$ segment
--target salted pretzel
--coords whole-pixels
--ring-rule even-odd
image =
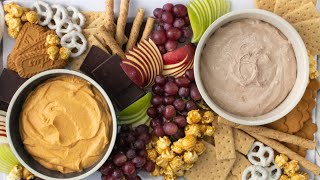
[[[57,24],[61,24],[59,23],[64,22],[68,20],[68,13],[67,9],[65,9],[62,5],[58,4],[55,4],[51,6],[53,11],[55,10],[52,20],[53,20],[53,22],[51,21],[48,25],[49,28],[53,30],[55,30],[57,28]]]
[[[49,4],[40,0],[38,0],[33,4],[32,8],[35,12],[36,11],[39,17],[39,21],[38,22],[41,26],[45,26],[49,24],[51,21],[53,16],[53,12]]]
[[[252,146],[250,151],[249,152],[247,156],[249,161],[254,165],[258,165],[264,167],[270,166],[270,165],[274,158],[274,152],[272,148],[265,146],[260,142],[255,142]]]
[[[73,30],[74,31],[72,31],[68,33],[63,36],[62,35],[61,42],[61,46],[68,48],[71,50],[71,54],[70,56],[74,58],[80,56],[87,48],[87,41],[83,34],[81,32]]]

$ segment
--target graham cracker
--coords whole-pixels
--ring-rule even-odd
[[[231,170],[231,173],[232,175],[237,177],[237,179],[242,179],[242,174],[245,169],[249,166],[251,165],[251,164],[247,158],[243,155],[242,154],[237,152],[236,155],[236,159],[234,164]]]
[[[293,25],[299,33],[303,40],[308,50],[310,50],[310,53],[313,55],[320,55],[320,18],[315,18],[317,19],[313,19],[300,22],[293,24]]]
[[[206,146],[206,150],[201,156],[200,155],[198,160],[190,170],[186,172],[185,176],[183,176],[187,179],[192,180],[225,180],[231,170],[236,159],[232,159],[222,160],[220,161],[216,159],[216,150],[214,146],[204,141],[203,142]]]
[[[273,12],[275,7],[276,1],[277,0],[255,0],[255,7],[261,9],[266,10],[272,12]]]
[[[314,2],[310,2],[306,4],[305,4],[297,9],[291,12],[290,12],[286,15],[284,17],[288,22],[292,23],[296,23],[307,20],[311,19],[318,18],[320,17],[320,13],[319,12],[313,3]]]
[[[232,159],[236,158],[235,146],[233,132],[232,128],[228,126],[223,124],[219,124],[216,128],[215,134],[214,137],[216,149],[216,156],[217,160]]]
[[[255,139],[250,136],[244,132],[240,130],[233,128],[233,132],[235,148],[236,150],[245,155],[247,155],[251,148],[255,140]]]
[[[311,0],[276,0],[274,11],[274,13],[280,15],[278,16],[283,16],[297,9],[305,4],[306,4],[310,2],[314,2]]]
[[[100,12],[88,11],[82,11],[81,13],[85,16],[86,20],[85,23],[84,28],[88,28],[89,25],[93,22],[100,17],[104,15],[104,12]]]
[[[233,175],[230,173],[229,173],[226,179],[227,180],[241,180],[237,178],[239,177]]]
[[[90,23],[88,25],[86,28],[99,28],[100,26],[104,26],[106,21],[106,17],[103,15],[102,15]]]

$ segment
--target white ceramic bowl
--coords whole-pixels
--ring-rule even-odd
[[[261,125],[270,123],[275,121],[281,118],[287,114],[295,107],[302,97],[306,89],[308,83],[309,77],[309,63],[307,51],[303,41],[297,31],[285,20],[279,16],[270,12],[262,10],[254,9],[244,10],[234,11],[227,14],[221,17],[212,24],[209,27],[201,38],[196,50],[195,57],[194,70],[196,82],[200,92],[203,98],[210,108],[218,114],[224,118],[233,122],[245,125]],[[265,114],[259,116],[253,117],[245,117],[233,114],[223,109],[216,104],[209,96],[206,91],[200,76],[200,64],[202,51],[207,41],[215,31],[225,24],[235,20],[246,19],[244,18],[256,19],[261,20],[270,24],[279,29],[287,38],[292,44],[295,54],[297,62],[297,76],[296,81],[291,91],[283,102],[271,111]]]
[[[51,70],[40,73],[27,80],[17,91],[14,95],[9,105],[7,113],[6,122],[6,128],[9,144],[14,154],[23,166],[36,176],[46,180],[56,180],[60,179],[67,180],[74,180],[83,179],[97,171],[104,163],[107,159],[111,153],[114,146],[117,132],[117,124],[115,111],[111,101],[108,96],[99,84],[89,77],[81,73],[74,71],[63,69],[57,69],[55,70]],[[40,84],[48,79],[55,77],[60,75],[73,75],[83,79],[91,83],[102,95],[105,99],[109,107],[111,113],[112,119],[112,129],[110,133],[111,140],[104,152],[104,154],[100,160],[92,166],[80,172],[71,173],[67,174],[63,174],[57,171],[53,171],[46,168],[41,165],[32,158],[24,148],[21,138],[19,130],[19,119],[22,106],[25,100],[29,93],[33,90]]]

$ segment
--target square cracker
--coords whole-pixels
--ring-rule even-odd
[[[251,148],[253,143],[254,143],[255,139],[250,136],[244,132],[240,130],[233,128],[233,132],[235,148],[236,150],[245,155],[247,155]]]
[[[225,180],[227,177],[235,161],[235,159],[230,159],[218,161],[216,158],[216,151],[214,146],[210,144],[203,141],[203,142],[206,146],[206,150],[201,156],[200,155],[198,160],[190,170],[186,172],[185,177],[186,179],[191,180]]]
[[[284,17],[288,22],[292,23],[296,23],[307,20],[311,19],[318,18],[320,17],[320,14],[317,9],[313,3],[314,2],[310,2],[306,4],[291,12],[284,16]]]
[[[298,8],[305,4],[309,3],[310,2],[314,2],[311,0],[276,0],[275,8],[274,9],[274,13],[279,15],[282,16],[286,15],[287,14],[292,11],[293,11]]]
[[[313,19],[300,22],[293,24],[293,25],[297,30],[302,38],[308,50],[310,50],[311,54],[314,55],[320,55],[320,18],[316,18],[318,19]]]
[[[245,169],[249,166],[251,165],[251,164],[245,156],[237,152],[236,156],[237,156],[234,164],[231,170],[231,173],[230,174],[237,177],[237,179],[241,179],[242,178],[242,174]]]
[[[214,137],[216,149],[216,158],[219,160],[229,159],[233,159],[236,158],[235,148],[233,132],[232,128],[226,125],[220,124],[216,127],[216,131]]]
[[[105,13],[103,12],[86,11],[82,11],[84,12],[80,12],[85,16],[86,19],[84,28],[88,28],[89,25],[96,20],[101,17],[104,16]]]
[[[266,10],[272,12],[274,11],[276,0],[255,0],[255,7],[261,9]]]

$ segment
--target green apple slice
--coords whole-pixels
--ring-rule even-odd
[[[225,14],[230,12],[231,2],[230,1],[226,1],[226,5]]]
[[[10,173],[11,169],[16,165],[20,165],[19,161],[16,158],[12,152],[8,144],[0,144],[0,172],[7,174]]]
[[[206,18],[207,19],[205,14],[204,12],[204,8],[201,4],[199,0],[195,0],[190,3],[193,3],[195,8],[196,8],[198,13],[202,20],[202,26],[203,24],[201,31],[202,35],[207,27],[207,22]]]
[[[215,20],[219,18],[221,15],[221,0],[214,0],[216,3],[216,19]]]
[[[128,121],[138,117],[142,115],[140,114],[142,114],[146,113],[147,107],[140,110],[140,111],[136,113],[129,116],[121,116],[117,119],[120,121]]]
[[[199,14],[199,13],[195,7],[194,7],[193,3],[190,3],[187,7],[188,12],[192,29],[193,31],[193,35],[192,42],[198,42],[202,34],[202,27],[203,25],[202,18]]]
[[[132,124],[132,127],[136,127],[142,124],[146,124],[149,120],[150,119],[148,115],[145,116],[145,117],[136,122]]]
[[[147,113],[147,109],[149,108],[145,108],[139,115],[139,116],[132,118],[133,119],[121,120],[119,119],[118,123],[121,124],[132,124],[140,120],[146,116],[148,116]]]
[[[151,92],[148,93],[138,100],[132,104],[128,107],[121,111],[118,115],[119,116],[129,116],[138,112],[142,109],[150,104],[152,96]]]
[[[211,16],[212,12],[210,8],[210,6],[207,1],[208,0],[201,0],[203,1],[199,1],[202,6],[204,11],[202,11],[204,15],[206,18],[207,25],[205,29],[206,30],[211,24],[213,22],[211,18],[212,16],[212,14]]]
[[[210,25],[213,21],[214,23],[214,13],[213,8],[214,10],[213,3],[212,4],[213,0],[205,0],[205,4],[207,4],[209,8],[210,16]]]

